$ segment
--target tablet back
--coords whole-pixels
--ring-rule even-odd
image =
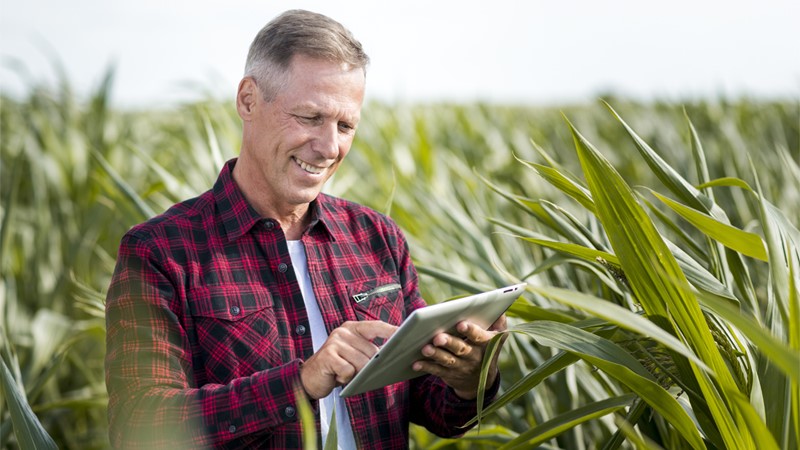
[[[522,293],[526,284],[522,283],[421,308],[414,311],[353,379],[345,386],[341,393],[344,398],[426,374],[411,370],[412,363],[424,357],[420,353],[423,346],[429,343],[436,334],[448,331],[456,335],[454,328],[457,323],[463,320],[469,320],[486,329],[494,323]]]

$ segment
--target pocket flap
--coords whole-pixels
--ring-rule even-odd
[[[233,321],[237,321],[263,309],[272,307],[272,299],[267,289],[260,289],[248,286],[230,285],[195,287],[188,292],[188,301],[190,310],[193,316],[204,317]]]

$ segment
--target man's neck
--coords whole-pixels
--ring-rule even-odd
[[[272,199],[259,195],[260,190],[251,188],[249,183],[242,181],[242,174],[238,165],[234,167],[233,174],[234,183],[235,182],[248,202],[262,218],[268,218],[276,220],[279,224],[285,235],[287,240],[299,240],[302,236],[308,226],[310,220],[309,203],[295,205],[277,205],[273,203]]]

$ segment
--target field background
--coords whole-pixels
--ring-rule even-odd
[[[326,190],[391,215],[406,233],[422,277],[422,293],[432,302],[524,279],[533,286],[510,314],[516,330],[502,350],[504,407],[488,412],[480,430],[459,441],[440,440],[419,429],[413,429],[412,446],[419,448],[488,448],[541,445],[547,448],[701,448],[685,426],[684,413],[707,405],[709,422],[703,425],[702,442],[709,448],[754,448],[796,448],[798,440],[797,359],[800,340],[794,241],[800,219],[800,108],[796,99],[758,100],[743,98],[641,103],[609,95],[603,98],[643,141],[638,142],[603,101],[548,107],[503,106],[486,104],[367,104],[352,152]],[[0,448],[23,448],[49,435],[60,449],[107,449],[103,303],[120,238],[128,228],[180,200],[200,194],[211,186],[223,162],[238,153],[240,124],[232,104],[208,100],[161,110],[119,110],[108,104],[114,78],[111,73],[89,99],[77,98],[66,81],[58,86],[34,86],[24,99],[0,99],[0,199],[0,345],[4,401],[0,401]],[[643,329],[625,330],[603,313],[558,300],[560,287],[647,317],[656,317],[641,296],[649,273],[632,273],[636,265],[626,259],[599,195],[605,185],[616,186],[614,179],[580,149],[591,143],[636,195],[609,193],[610,203],[639,204],[656,225],[718,283],[715,298],[725,298],[750,321],[739,323],[709,299],[703,308],[718,351],[709,357],[677,317],[672,326],[655,322],[710,366],[723,353],[733,384],[717,370],[707,378],[662,347],[670,340],[646,335]],[[675,185],[679,177],[691,185],[728,178],[702,189],[725,213],[731,227],[718,234],[691,224],[652,191],[702,210],[686,198],[700,191]],[[661,387],[658,394],[643,393],[634,380],[603,361],[637,370]],[[781,244],[770,238],[766,200],[779,212],[788,239]],[[619,256],[621,263],[546,245],[542,241],[569,243]],[[595,347],[629,355],[605,354],[570,346],[585,337],[575,329],[603,340]],[[663,159],[653,165],[646,162],[641,143],[645,142]],[[678,400],[676,410],[658,410],[659,394]],[[590,189],[597,203],[588,208],[574,186]],[[688,311],[704,298],[685,293]],[[683,389],[702,389],[690,406]],[[752,248],[737,247],[735,242],[756,237]],[[549,371],[542,369],[561,360],[563,367]],[[745,422],[760,424],[734,431]],[[729,396],[729,385],[742,394]]]

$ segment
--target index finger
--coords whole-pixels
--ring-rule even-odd
[[[347,322],[342,326],[346,326],[356,333],[368,340],[372,340],[378,338],[388,339],[396,330],[399,327],[382,321],[370,321]]]

